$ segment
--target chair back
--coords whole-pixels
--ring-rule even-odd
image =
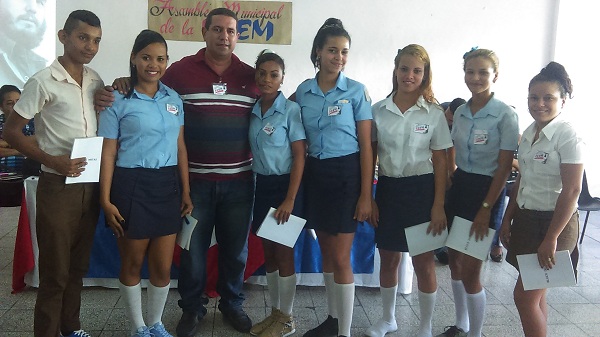
[[[590,203],[593,199],[593,198],[590,194],[587,181],[586,174],[586,173],[584,169],[583,175],[581,192],[580,193],[578,202],[580,205],[584,205]]]

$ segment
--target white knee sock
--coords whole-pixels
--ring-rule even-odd
[[[286,277],[279,277],[280,310],[286,315],[290,316],[292,313],[294,301],[296,290],[296,273]]]
[[[469,330],[468,337],[481,337],[482,330],[485,316],[486,298],[485,290],[482,289],[479,293],[466,295],[467,299],[468,312],[471,325]]]
[[[388,288],[380,287],[381,296],[382,300],[382,318],[376,322],[365,332],[366,336],[373,337],[381,337],[390,332],[397,331],[397,325],[395,317],[395,308],[398,285]]]
[[[466,291],[463,282],[460,280],[456,280],[452,279],[451,281],[455,305],[456,319],[456,326],[464,331],[469,331],[470,328],[468,311],[467,306]]]
[[[432,337],[432,318],[436,300],[437,290],[432,293],[426,293],[419,291],[418,294],[420,310],[420,319],[419,330],[416,337]]]
[[[271,308],[280,309],[279,286],[279,271],[277,270],[273,272],[267,272],[266,275],[268,291],[270,299],[270,304]]]
[[[355,290],[355,283],[345,284],[341,284],[335,283],[336,294],[335,299],[337,306],[337,311],[339,315],[338,322],[338,335],[346,336],[350,337],[350,330],[352,321],[353,309]]]
[[[338,312],[336,304],[335,284],[334,277],[333,273],[324,273],[323,274],[326,291],[327,297],[328,310],[328,314],[334,318],[338,318]]]
[[[170,286],[170,283],[163,287],[157,287],[149,283],[147,290],[148,295],[147,310],[147,320],[150,326],[162,321],[163,312],[168,295]]]
[[[125,312],[131,323],[131,330],[133,334],[138,328],[145,326],[142,313],[141,294],[141,284],[139,283],[133,286],[127,286],[119,282],[119,287],[120,293],[124,300],[125,304]]]
[[[395,318],[395,311],[397,291],[398,285],[388,288],[380,287],[381,296],[382,300],[382,317],[384,321],[388,323],[392,323],[396,321]]]

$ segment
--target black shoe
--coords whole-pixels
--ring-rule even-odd
[[[306,332],[302,337],[338,337],[338,319],[334,318],[330,315],[328,315],[327,319],[318,326]]]
[[[441,249],[438,251],[436,251],[435,255],[437,259],[440,264],[447,265],[449,264],[449,260],[448,253],[446,249]]]
[[[196,312],[186,312],[184,311],[180,319],[176,328],[176,333],[178,337],[191,337],[195,336],[199,329],[200,324],[200,320]]]
[[[248,315],[240,308],[226,309],[222,309],[219,305],[219,309],[223,315],[223,318],[232,325],[234,329],[240,332],[245,333],[249,333],[252,326],[252,322]]]

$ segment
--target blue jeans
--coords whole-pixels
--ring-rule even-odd
[[[197,312],[199,316],[204,316],[206,309],[204,305],[208,302],[203,298],[207,276],[207,255],[214,227],[218,246],[218,272],[217,291],[221,297],[219,309],[225,310],[241,308],[244,298],[242,291],[243,279],[248,252],[247,247],[247,241],[253,203],[254,187],[254,180],[252,178],[226,181],[214,181],[198,180],[190,182],[191,198],[194,205],[192,215],[198,222],[191,238],[190,250],[182,250],[181,256],[178,289],[181,299],[178,303],[184,312]]]
[[[506,192],[506,186],[501,192],[495,204],[492,209],[491,213],[491,217],[490,221],[494,223],[494,228],[496,231],[493,240],[492,246],[499,246],[500,244],[499,237],[500,229],[506,206],[506,198],[505,200]]]

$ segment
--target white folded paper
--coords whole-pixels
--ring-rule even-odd
[[[576,283],[573,267],[569,252],[565,251],[557,251],[555,255],[555,264],[552,269],[547,270],[539,266],[537,254],[532,254],[518,255],[517,260],[521,277],[523,284],[524,290],[542,289],[546,288],[557,287],[574,286]]]
[[[492,243],[494,235],[496,231],[492,229],[489,229],[488,235],[479,241],[475,241],[475,235],[470,236],[470,230],[473,222],[457,216],[455,216],[446,242],[446,246],[455,250],[471,256],[483,261],[486,259]]]
[[[282,224],[277,224],[277,220],[274,216],[276,209],[271,207],[267,215],[257,231],[257,236],[261,237],[280,244],[293,248],[301,231],[304,227],[306,220],[293,215],[291,215],[288,221]]]
[[[414,256],[440,248],[446,246],[446,240],[448,236],[448,231],[446,227],[440,235],[433,236],[433,232],[427,233],[427,229],[429,226],[430,222],[420,224],[405,228],[405,232],[410,256]]]
[[[186,215],[182,220],[183,224],[182,223],[182,228],[176,237],[176,243],[183,249],[189,250],[192,235],[196,225],[198,221],[190,215]]]
[[[99,178],[101,158],[103,141],[103,137],[90,137],[88,138],[76,138],[74,141],[73,147],[70,158],[72,159],[77,158],[84,157],[86,158],[87,164],[84,169],[78,177],[66,177],[65,184],[99,182]]]

